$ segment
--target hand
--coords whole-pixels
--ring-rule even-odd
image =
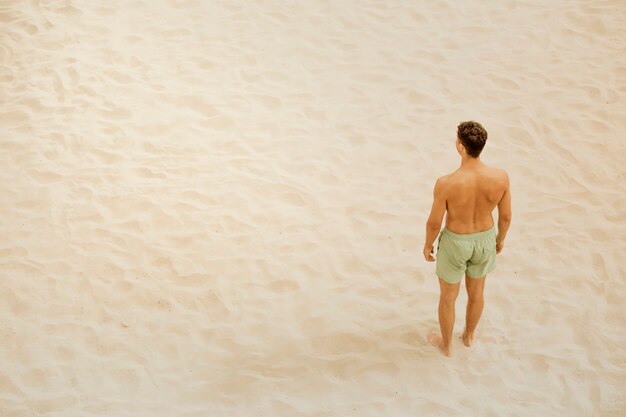
[[[433,262],[437,259],[433,256],[434,254],[434,246],[429,247],[431,248],[426,247],[424,248],[423,253],[426,261],[431,262]]]
[[[498,239],[496,242],[496,254],[498,254],[503,250],[504,246],[504,240],[499,241]]]

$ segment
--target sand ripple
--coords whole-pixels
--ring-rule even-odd
[[[417,4],[363,1],[285,3],[170,1],[156,2],[4,2],[0,9],[1,148],[0,199],[0,416],[154,416],[521,415],[621,416],[625,413],[624,321],[626,222],[624,185],[626,108],[625,7],[618,1],[575,2],[555,1],[460,2],[445,0]],[[436,324],[437,285],[432,266],[422,262],[423,227],[436,177],[457,167],[453,132],[459,120],[480,119],[490,132],[484,160],[507,169],[512,177],[515,216],[507,247],[487,285],[487,305],[476,345],[469,351],[455,342],[455,357],[446,362],[423,338]],[[457,305],[457,334],[463,326],[465,294]]]

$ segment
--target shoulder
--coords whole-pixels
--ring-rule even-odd
[[[497,168],[495,168],[497,173],[498,179],[504,184],[508,186],[508,185],[510,181],[508,173],[503,169]]]
[[[508,184],[509,182],[509,177],[507,172],[503,169],[486,165],[488,167],[489,171],[489,176],[504,184]]]
[[[450,174],[439,177],[436,181],[434,187],[434,191],[436,194],[445,192],[445,191],[449,186],[451,182],[451,174]]]
[[[435,187],[442,187],[448,185],[451,181],[451,175],[453,174],[447,174],[449,175],[445,175],[438,178],[435,183]]]
[[[498,188],[503,192],[506,192],[510,187],[510,180],[507,172],[503,169],[498,168],[494,168],[494,174],[493,178],[495,179],[495,183],[498,184]]]

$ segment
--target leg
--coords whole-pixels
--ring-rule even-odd
[[[460,286],[460,282],[455,284],[451,284],[439,278],[440,288],[440,295],[438,313],[441,335],[440,336],[432,332],[428,337],[429,342],[443,351],[446,356],[451,356],[451,343],[452,333],[455,317],[455,311],[454,309]]]
[[[472,278],[466,275],[466,285],[468,296],[468,302],[466,312],[466,326],[462,337],[465,345],[470,347],[474,340],[474,332],[482,313],[484,305],[484,300],[483,295],[486,276],[479,278]]]

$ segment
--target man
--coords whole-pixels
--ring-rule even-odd
[[[468,295],[468,302],[466,310],[466,323],[462,338],[464,344],[469,347],[473,343],[476,326],[481,316],[484,304],[483,293],[486,275],[495,269],[496,255],[503,250],[505,239],[512,218],[509,178],[504,170],[488,166],[479,159],[487,139],[487,132],[480,123],[469,121],[460,123],[457,129],[456,148],[461,157],[461,168],[436,180],[432,209],[426,225],[426,238],[423,253],[428,262],[436,262],[436,271],[440,285],[440,295],[438,313],[441,334],[431,332],[427,337],[428,341],[439,349],[447,356],[451,356],[451,339],[455,316],[454,308],[462,277],[464,276]],[[491,212],[498,206],[498,221],[497,234]],[[437,257],[434,257],[434,241],[438,234]],[[443,216],[447,211],[445,226],[440,232]]]

